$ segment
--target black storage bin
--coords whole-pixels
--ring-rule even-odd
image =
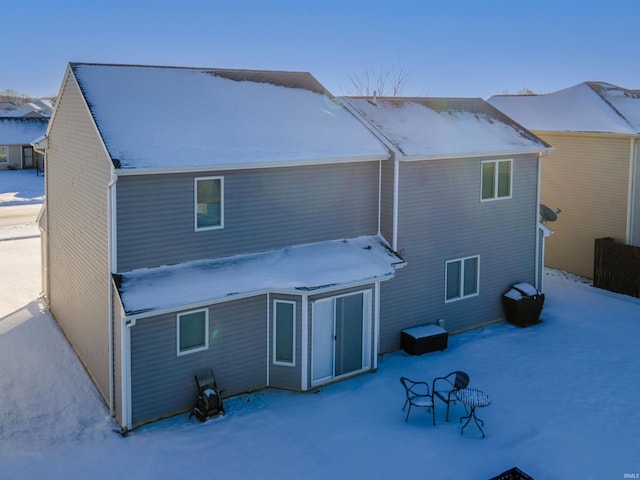
[[[540,322],[539,318],[544,304],[544,295],[531,285],[526,283],[520,283],[512,286],[510,290],[503,295],[503,304],[507,321],[519,327],[525,327],[534,325]]]
[[[448,345],[448,332],[443,328],[434,324],[430,324],[401,330],[401,348],[406,352],[412,355],[420,355],[431,352],[445,350]]]

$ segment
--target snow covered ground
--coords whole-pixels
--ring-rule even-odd
[[[266,390],[225,400],[226,416],[200,425],[182,415],[139,428],[124,439],[112,431],[117,427],[86,373],[52,317],[40,306],[39,238],[0,241],[0,479],[137,478],[165,478],[324,479],[328,478],[383,479],[417,476],[426,479],[487,479],[515,466],[537,479],[609,479],[636,478],[640,471],[640,418],[637,407],[640,396],[640,300],[593,288],[581,279],[550,269],[545,276],[547,299],[540,324],[523,330],[505,322],[451,337],[446,351],[414,357],[399,351],[381,357],[378,371],[308,393]],[[406,424],[401,409],[405,398],[398,377],[428,380],[457,369],[469,372],[472,386],[489,393],[493,403],[477,412],[485,422],[486,439],[470,424],[462,435],[458,419],[463,413],[462,406],[453,407],[450,423],[445,422],[445,407],[438,403],[436,427],[425,410],[415,410]],[[5,178],[0,171],[0,188]]]

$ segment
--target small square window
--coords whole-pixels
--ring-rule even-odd
[[[274,364],[293,366],[295,365],[295,302],[283,301],[276,300],[274,303],[274,356],[273,360]]]
[[[205,177],[195,179],[195,227],[196,231],[202,230],[219,229],[224,227],[224,210],[223,205],[224,189],[222,177]]]
[[[445,302],[450,302],[477,295],[479,291],[479,256],[475,256],[465,258],[447,261],[445,271]]]
[[[182,355],[199,351],[204,350],[208,348],[208,310],[204,309],[180,314],[177,317],[177,354]]]
[[[4,146],[0,146],[0,164],[7,164],[8,162],[8,147]]]
[[[511,197],[512,181],[512,160],[498,160],[496,161],[486,161],[482,162],[482,173],[481,200],[493,200]]]

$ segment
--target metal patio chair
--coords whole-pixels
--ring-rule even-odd
[[[454,371],[443,377],[438,377],[433,380],[432,389],[434,397],[437,397],[447,404],[447,409],[446,420],[449,421],[449,412],[451,402],[455,403],[457,399],[456,392],[467,387],[470,380],[469,376],[466,372],[460,371]]]
[[[433,396],[430,392],[429,386],[427,382],[413,381],[405,377],[401,377],[400,381],[404,388],[406,395],[406,399],[403,408],[403,412],[409,406],[405,420],[407,423],[412,406],[426,408],[432,412],[434,426],[435,424],[435,415],[434,400]]]

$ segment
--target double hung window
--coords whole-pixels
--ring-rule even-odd
[[[187,312],[177,315],[177,354],[178,356],[208,349],[208,309]]]
[[[482,162],[482,172],[481,201],[492,200],[507,198],[511,198],[512,182],[512,160],[497,160],[493,161],[486,161]]]
[[[479,256],[474,256],[447,261],[445,271],[445,302],[450,302],[478,295],[479,291],[479,272],[480,260]]]
[[[224,190],[223,177],[203,177],[195,179],[195,231],[203,230],[220,229],[224,227]]]
[[[6,146],[0,146],[0,164],[7,164],[8,162],[8,147]]]

